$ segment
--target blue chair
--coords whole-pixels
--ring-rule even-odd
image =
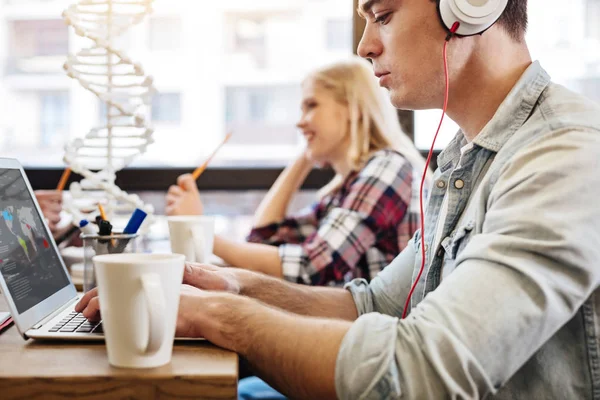
[[[238,400],[287,400],[287,398],[278,392],[258,377],[249,377],[240,380],[238,386]]]

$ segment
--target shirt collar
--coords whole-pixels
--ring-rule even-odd
[[[487,149],[497,153],[510,138],[526,121],[542,93],[550,82],[550,77],[536,60],[526,70],[501,104],[493,117],[473,140],[473,144]],[[468,142],[460,130],[452,141],[440,154],[438,158],[438,164],[441,168],[454,159],[460,152],[460,148]]]

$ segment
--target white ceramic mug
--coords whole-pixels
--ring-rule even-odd
[[[197,262],[207,262],[212,254],[213,248],[215,224],[215,218],[208,216],[173,216],[167,218],[169,227],[171,248],[171,252],[185,255],[186,261]]]
[[[107,254],[93,257],[97,281],[100,305],[109,363],[114,366],[128,368],[151,368],[168,364],[171,359],[185,259],[182,254]]]

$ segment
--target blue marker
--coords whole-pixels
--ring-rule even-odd
[[[82,219],[79,223],[79,227],[81,231],[85,234],[89,235],[93,235],[97,233],[94,227],[90,224],[88,220],[84,219]]]
[[[147,215],[147,213],[138,208],[136,208],[122,233],[127,234],[133,234],[137,233],[137,232]]]

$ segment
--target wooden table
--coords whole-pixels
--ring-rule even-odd
[[[104,399],[237,399],[238,359],[236,354],[219,348],[207,342],[180,342],[175,344],[171,363],[163,367],[152,369],[119,369],[109,365],[104,343],[24,341],[14,325],[0,334],[0,396],[3,400],[16,399],[64,399],[83,398],[87,400]],[[0,294],[0,311],[7,311],[6,303]]]

